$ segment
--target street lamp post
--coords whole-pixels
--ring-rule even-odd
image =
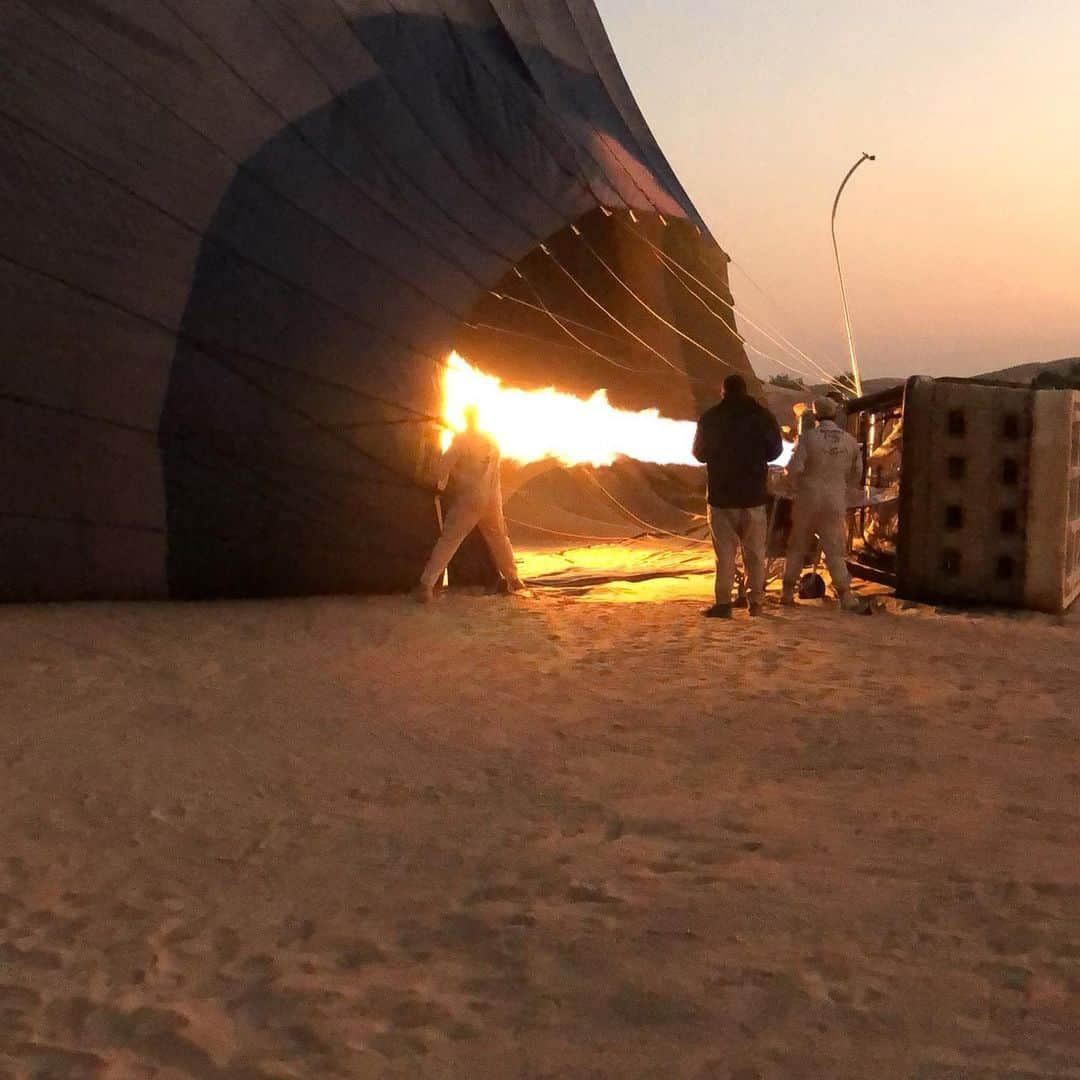
[[[836,234],[836,217],[840,198],[847,184],[857,169],[866,161],[875,161],[877,156],[864,152],[845,176],[837,192],[833,205],[831,223],[833,244],[840,287],[844,318],[852,372],[856,396],[862,397],[862,382],[856,352]]]

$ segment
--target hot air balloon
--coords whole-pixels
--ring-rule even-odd
[[[751,374],[730,307],[726,259],[649,133],[591,0],[15,0],[2,9],[0,299],[5,332],[0,377],[0,594],[8,600],[248,596],[401,590],[413,583],[439,528],[429,474],[439,447],[442,384],[452,350],[514,387],[554,386],[585,396],[605,387],[614,406],[694,418],[732,369]]]

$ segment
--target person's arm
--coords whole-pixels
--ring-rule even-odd
[[[704,417],[698,423],[696,430],[692,449],[692,453],[695,459],[702,463],[706,463],[708,458],[708,434]]]
[[[763,427],[766,461],[773,462],[780,456],[783,450],[783,440],[780,425],[771,411],[765,410],[763,414]]]
[[[441,491],[445,489],[448,483],[450,476],[460,457],[461,452],[459,440],[456,436],[451,445],[442,456],[437,476],[436,486]]]
[[[848,486],[852,489],[858,489],[862,488],[864,480],[863,451],[861,446],[856,443],[853,451],[851,464],[848,479]]]
[[[808,435],[803,435],[798,439],[795,450],[787,469],[788,475],[793,478],[797,478],[805,472],[807,460],[807,441]]]

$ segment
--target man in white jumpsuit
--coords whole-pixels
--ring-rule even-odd
[[[514,555],[508,536],[503,511],[500,472],[500,452],[494,440],[479,429],[477,410],[471,407],[465,410],[466,430],[456,435],[442,459],[438,484],[440,492],[445,489],[449,480],[453,479],[454,499],[445,519],[441,536],[434,548],[414,594],[419,602],[430,602],[437,584],[459,548],[475,527],[479,528],[490,550],[497,569],[512,590],[521,589],[523,584],[517,572]]]
[[[818,425],[801,436],[788,469],[795,491],[790,538],[783,584],[782,603],[789,606],[795,603],[795,587],[801,577],[807,552],[815,535],[819,537],[831,577],[842,607],[846,610],[862,610],[862,603],[852,590],[847,564],[847,514],[849,490],[861,488],[863,477],[862,450],[857,440],[835,424],[838,408],[836,401],[820,397],[813,405]]]

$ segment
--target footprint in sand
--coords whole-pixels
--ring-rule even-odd
[[[514,902],[523,902],[529,898],[527,893],[521,887],[507,883],[490,883],[479,887],[466,897],[465,903],[469,905],[485,903]]]
[[[571,886],[567,891],[567,899],[572,903],[581,903],[607,905],[615,905],[624,903],[622,899],[608,892],[604,886],[580,883]]]
[[[28,883],[30,876],[26,861],[20,857],[8,857],[3,864],[6,875],[11,882],[18,887]]]
[[[30,1041],[13,1046],[13,1056],[28,1070],[27,1075],[37,1080],[98,1080],[105,1075],[105,1060],[92,1053],[65,1049],[60,1047]]]
[[[287,948],[310,941],[317,929],[317,925],[311,918],[289,918],[284,924],[277,940],[277,945],[282,948]]]
[[[23,904],[17,897],[7,894],[0,893],[0,929],[6,928],[14,923],[23,909]]]
[[[190,1021],[180,1013],[167,1009],[144,1007],[128,1010],[95,1002],[85,998],[76,997],[54,1001],[47,1009],[47,1026],[52,1033],[67,1043],[128,1051],[141,1061],[186,1075],[203,1077],[207,1080],[221,1080],[225,1077],[243,1077],[253,1080],[262,1076],[257,1070],[220,1068],[206,1049],[193,1040],[187,1032]],[[29,1065],[34,1077],[99,1077],[105,1062],[94,1054],[77,1054],[49,1048],[47,1055],[34,1051],[20,1053],[21,1060]]]
[[[41,996],[31,989],[16,985],[0,984],[0,1047],[19,1040],[29,1040],[34,1030],[33,1020],[41,1005]]]
[[[349,971],[356,971],[369,965],[385,962],[387,958],[385,953],[375,943],[361,939],[352,943],[339,954],[336,959],[336,965],[340,970]]]
[[[614,1017],[633,1028],[645,1028],[661,1026],[695,1024],[703,1018],[700,1006],[695,1000],[625,983],[608,998],[607,1005]]]
[[[411,992],[404,995],[397,989],[386,986],[377,986],[370,989],[360,1008],[360,1015],[373,1019],[386,1029],[373,1036],[369,1043],[371,1048],[390,1060],[426,1054],[431,1040],[441,1036],[452,1041],[466,1041],[477,1037],[480,1033],[474,1026],[455,1017],[450,1009],[440,1002]]]
[[[426,1044],[413,1033],[405,1033],[398,1031],[392,1031],[379,1034],[372,1038],[370,1042],[371,1048],[384,1057],[392,1061],[404,1058],[425,1055],[428,1051]]]
[[[0,945],[0,967],[7,966],[14,971],[30,968],[40,970],[59,970],[63,965],[63,959],[61,954],[54,951],[32,947],[21,948],[8,941]]]

